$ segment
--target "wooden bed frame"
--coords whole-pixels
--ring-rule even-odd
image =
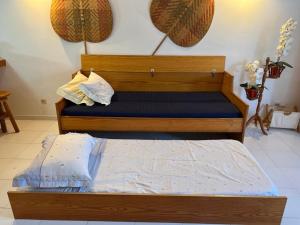
[[[286,202],[286,197],[256,197],[234,196],[224,196],[176,195],[115,194],[79,193],[59,193],[19,192],[16,191],[8,193],[14,216],[17,219],[58,220],[108,221],[149,222],[199,223],[218,224],[239,224],[280,225]]]
[[[225,57],[221,56],[127,56],[91,55],[82,55],[81,60],[83,73],[88,75],[91,70],[99,74],[111,84],[115,91],[136,91],[165,92],[169,91],[182,92],[197,92],[201,91],[212,92],[220,91],[238,108],[242,114],[242,118],[143,118],[121,117],[100,117],[62,116],[62,111],[67,101],[63,99],[56,104],[57,115],[59,128],[61,134],[73,131],[98,131],[155,132],[193,132],[224,133],[229,134],[230,138],[243,142],[245,127],[248,111],[248,105],[233,93],[233,77],[225,71]]]
[[[253,224],[280,225],[287,198],[283,197],[240,196],[194,195],[161,195],[139,194],[83,193],[46,193],[13,191],[8,193],[15,219],[62,220],[115,221],[158,222],[230,224]],[[73,130],[130,131],[214,132],[229,132],[236,135],[236,138],[242,141],[244,134],[244,126],[247,116],[248,106],[238,97],[233,92],[233,77],[224,71],[225,57],[193,57],[157,56],[153,57],[145,56],[84,56],[82,58],[82,71],[87,74],[92,69],[100,74],[112,84],[113,88],[118,91],[222,91],[240,110],[243,114],[243,118],[231,119],[165,119],[143,118],[110,118],[92,117],[86,118],[61,116],[61,111],[65,104],[63,100],[56,104],[60,131],[62,133]]]

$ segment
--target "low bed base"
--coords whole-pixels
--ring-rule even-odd
[[[261,197],[229,196],[211,196],[177,195],[115,194],[81,193],[53,193],[21,192],[16,191],[8,193],[15,219],[59,220],[107,221],[142,222],[162,222],[185,223],[230,224],[253,224],[280,225],[287,198],[285,197]]]

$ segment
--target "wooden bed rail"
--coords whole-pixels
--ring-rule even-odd
[[[9,197],[14,215],[16,219],[58,220],[108,221],[141,222],[164,222],[187,223],[231,224],[255,224],[280,225],[287,198],[285,197],[258,197],[236,196],[206,196],[184,195],[167,195],[125,194],[114,194],[106,193],[102,194],[94,193],[50,193],[8,192]]]

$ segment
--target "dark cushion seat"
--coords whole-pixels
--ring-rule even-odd
[[[112,102],[171,102],[169,103],[178,102],[229,102],[227,98],[220,92],[116,92],[112,98]]]
[[[108,106],[104,106],[96,103],[94,106],[90,107],[83,105],[78,105],[68,102],[67,106],[63,109],[62,115],[67,116],[85,116],[120,117],[141,117],[164,118],[240,118],[242,116],[238,109],[221,93],[217,92],[207,93],[209,92],[185,93],[157,93],[117,92],[112,99],[112,103]]]

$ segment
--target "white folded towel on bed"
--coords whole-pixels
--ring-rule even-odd
[[[13,187],[22,187],[27,186],[37,188],[58,188],[62,187],[81,188],[90,186],[96,173],[99,163],[101,157],[101,153],[105,145],[106,141],[103,139],[96,139],[87,134],[77,134],[71,133],[66,135],[52,136],[47,137],[43,142],[43,149],[35,159],[29,168],[14,178],[13,183]]]

